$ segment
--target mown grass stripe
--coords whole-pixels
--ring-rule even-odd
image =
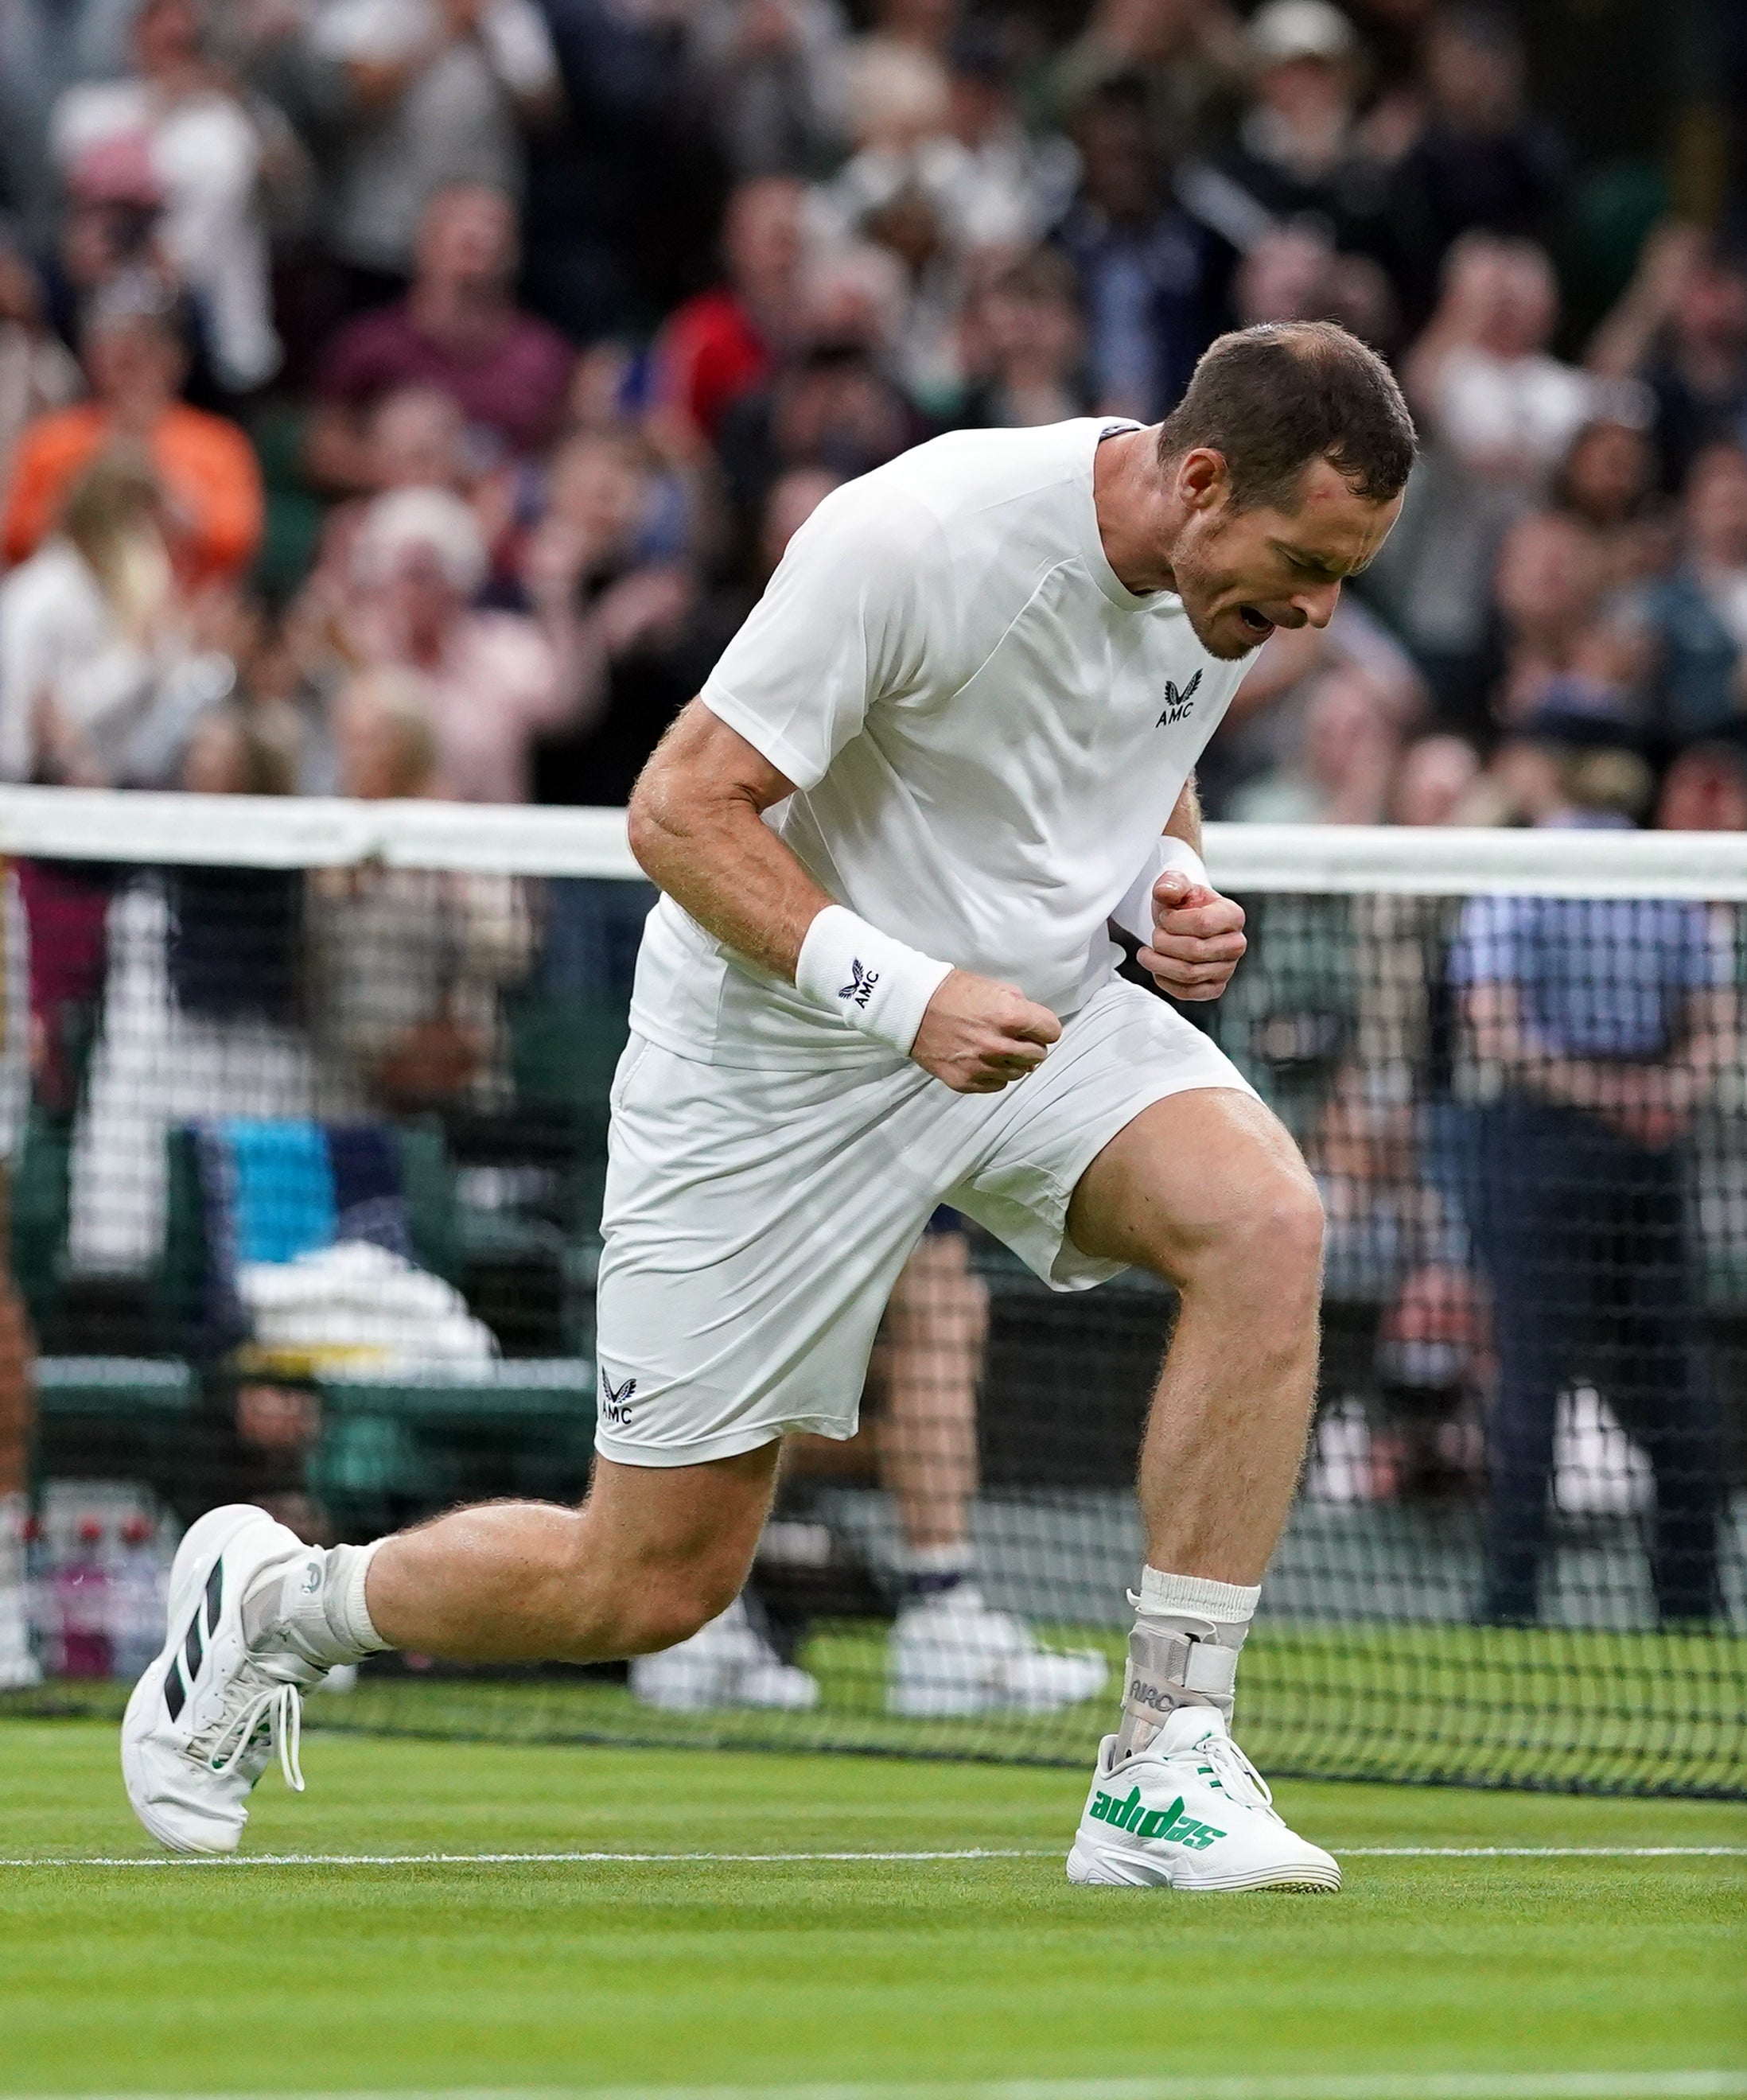
[[[137,1855],[14,1857],[0,1860],[0,1868],[155,1868],[228,1867],[473,1865],[519,1864],[920,1864],[1057,1858],[1065,1851],[1060,1845],[1045,1847],[893,1851],[819,1850],[773,1852],[554,1851],[549,1851],[324,1855],[311,1853],[209,1855]],[[1648,1859],[1747,1857],[1747,1844],[1696,1846],[1335,1846],[1337,1856],[1346,1859]]]
[[[1647,2071],[1415,2072],[1297,2076],[909,2083],[858,2083],[706,2087],[614,2087],[414,2089],[297,2094],[267,2093],[175,2095],[175,2100],[1732,2100],[1747,2094],[1747,2071],[1691,2069]],[[161,2092],[81,2096],[81,2100],[168,2100]],[[33,2095],[22,2100],[60,2100],[60,2096]]]

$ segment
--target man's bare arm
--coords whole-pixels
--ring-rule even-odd
[[[794,792],[794,785],[740,735],[695,699],[664,738],[633,789],[627,820],[631,850],[646,875],[714,937],[756,966],[792,982],[812,922],[834,902],[763,820],[764,812]],[[914,1061],[959,1092],[993,1092],[1035,1069],[1061,1031],[1057,1017],[1013,988],[954,968],[932,995],[909,1052]]]
[[[1181,840],[1200,855],[1202,845],[1202,816],[1194,776],[1191,774],[1185,783],[1165,827],[1165,835]]]
[[[762,821],[764,812],[795,792],[793,784],[743,738],[695,699],[666,735],[634,787],[627,816],[630,849],[647,876],[711,934],[756,966],[792,982],[802,943],[813,920],[832,902],[791,851]]]
[[[1687,1000],[1681,1046],[1666,1058],[1644,1061],[1584,1058],[1551,1051],[1535,1039],[1524,1022],[1520,991],[1515,984],[1482,982],[1467,989],[1462,1006],[1478,1056],[1503,1068],[1522,1089],[1551,1104],[1586,1110],[1639,1143],[1670,1143],[1714,1088],[1718,1075],[1737,1056],[1737,1015],[1734,993],[1725,989],[1697,993]]]
[[[1141,949],[1136,959],[1162,990],[1179,999],[1199,1003],[1220,998],[1246,948],[1242,907],[1177,870],[1167,870],[1154,885],[1153,896],[1154,929],[1150,945]],[[1200,855],[1202,834],[1201,809],[1193,776],[1185,784],[1166,827],[1166,836],[1182,841]]]

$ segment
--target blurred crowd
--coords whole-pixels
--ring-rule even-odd
[[[1613,139],[1543,40],[1555,10],[1454,0],[0,0],[0,780],[210,792],[617,805],[825,494],[934,434],[1098,414],[1161,418],[1217,333],[1261,320],[1338,319],[1394,362],[1424,441],[1399,529],[1325,632],[1277,633],[1259,654],[1200,775],[1208,814],[1241,822],[1747,828],[1747,11],[1718,8],[1700,81],[1631,78],[1632,51],[1692,50],[1703,7],[1674,3],[1686,42],[1621,0],[1583,10],[1598,51],[1621,28],[1617,106],[1650,108],[1635,140]],[[1707,1393],[1679,1360],[1693,1309],[1747,1306],[1747,1172],[1733,999],[1747,956],[1730,914],[1475,900],[1269,897],[1217,1028],[1305,1145],[1330,1211],[1330,1298],[1363,1361],[1335,1375],[1311,1480],[1326,1499],[1476,1495],[1493,1440],[1485,1616],[1530,1617],[1571,1304],[1599,1277],[1639,1277],[1648,1310],[1617,1292],[1608,1435],[1637,1439],[1640,1479],[1604,1453],[1593,1475],[1662,1498],[1655,1601],[1665,1620],[1705,1619],[1715,1604],[1719,1448]],[[522,885],[451,871],[125,870],[45,860],[17,866],[30,990],[7,1002],[0,1070],[32,1068],[26,1185],[52,1152],[63,1192],[18,1238],[39,1331],[88,1349],[96,1299],[60,1288],[154,1273],[187,1118],[291,1118],[334,1132],[439,1110],[467,1215],[511,1352],[571,1352],[586,1118],[618,1043],[588,1002],[622,999],[646,896],[636,885]],[[898,1323],[970,1421],[986,1304],[955,1241],[939,1336]],[[23,1480],[18,1308],[0,1292],[0,1519]],[[290,1429],[238,1415],[242,1445],[301,1453],[315,1418],[289,1386]]]
[[[1262,652],[1204,770],[1211,814],[1299,822],[1747,823],[1747,269],[1725,163],[1708,226],[1674,214],[1654,169],[1607,224],[1599,279],[1570,260],[1607,189],[1537,100],[1518,20],[1465,0],[1096,0],[1083,21],[957,0],[0,0],[0,779],[121,786],[614,805],[755,598],[795,529],[827,490],[942,430],[1168,411],[1201,349],[1225,326],[1292,316],[1338,317],[1395,360],[1426,440],[1405,517],[1383,560],[1325,633],[1277,634]]]

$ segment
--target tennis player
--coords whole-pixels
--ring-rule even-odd
[[[1252,329],[1216,341],[1162,426],[1101,419],[945,436],[832,493],[796,536],[760,604],[647,767],[629,810],[632,849],[664,894],[646,929],[613,1114],[598,1296],[598,1459],[581,1510],[507,1502],[457,1511],[371,1546],[312,1549],[255,1508],[215,1510],[187,1533],[174,1573],[167,1645],[135,1691],[124,1726],[123,1766],[135,1811],[165,1844],[193,1851],[235,1848],[251,1787],[276,1751],[294,1785],[299,1694],[331,1665],[396,1647],[461,1661],[609,1658],[664,1649],[718,1615],[740,1590],[764,1520],[785,1432],[849,1436],[878,1321],[903,1264],[942,1201],[997,1234],[1054,1289],[1080,1290],[1137,1264],[1176,1286],[1182,1307],[1143,1446],[1139,1488],[1147,1543],[1118,1730],[1104,1742],[1067,1872],[1074,1881],[1200,1889],[1338,1888],[1335,1860],[1287,1829],[1229,1731],[1238,1657],[1301,1463],[1317,1362],[1321,1213],[1311,1178],[1286,1132],[1221,1052],[1170,1004],[1116,977],[1112,922],[1138,937],[1141,965],[1180,999],[1216,999],[1244,951],[1242,909],[1215,890],[1201,862],[1192,769],[1258,647],[1277,627],[1322,626],[1393,524],[1414,453],[1411,420],[1387,368],[1335,325]]]

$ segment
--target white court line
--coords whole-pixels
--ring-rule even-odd
[[[0,1868],[144,1868],[313,1866],[377,1867],[464,1864],[663,1864],[859,1863],[901,1864],[1060,1858],[1062,1847],[1043,1848],[970,1848],[931,1851],[808,1851],[756,1853],[576,1851],[390,1855],[253,1854],[213,1857],[167,1855],[0,1858]],[[1416,1858],[1624,1859],[1747,1857],[1747,1844],[1739,1845],[1614,1846],[1359,1846],[1335,1848],[1339,1858],[1413,1859]]]
[[[571,2088],[434,2089],[342,2093],[177,2095],[175,2100],[1732,2100],[1747,2094],[1747,2071],[1696,2069],[1643,2072],[1417,2072],[1301,2076],[907,2083],[895,2082],[687,2088]],[[157,2100],[157,2096],[137,2093],[89,2096],[87,2100]]]
[[[1368,1846],[1335,1848],[1339,1858],[1612,1858],[1713,1857],[1747,1856],[1747,1844],[1707,1846]]]
[[[736,1853],[701,1851],[666,1852],[560,1851],[330,1855],[302,1854],[214,1856],[143,1855],[0,1859],[0,1868],[41,1867],[108,1867],[126,1868],[281,1866],[400,1866],[410,1864],[669,1864],[915,1863],[1060,1857],[1061,1846],[1045,1848],[870,1851],[832,1851]]]

